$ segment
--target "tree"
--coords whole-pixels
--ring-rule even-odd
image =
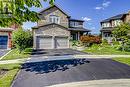
[[[18,24],[23,24],[21,23],[29,21],[34,22],[38,21],[39,17],[38,18],[38,13],[29,9],[32,7],[38,7],[36,8],[42,7],[41,2],[40,2],[41,0],[4,0],[0,0],[0,26],[5,27],[5,26],[9,26],[13,23]],[[49,1],[50,5],[54,5],[53,4],[55,0],[42,0],[44,1],[46,2]]]
[[[124,46],[128,41],[130,38],[129,34],[130,32],[130,24],[128,23],[124,23],[118,26],[114,29],[113,28],[113,32],[112,32],[114,37],[117,39],[120,39],[118,40],[122,41],[122,49],[124,52]]]
[[[20,52],[21,53],[25,48],[33,46],[32,45],[33,40],[32,42],[33,38],[33,37],[30,31],[26,31],[21,28],[13,32],[12,39],[12,41],[13,43]]]

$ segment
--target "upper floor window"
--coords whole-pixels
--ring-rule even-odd
[[[55,15],[50,15],[49,20],[50,23],[55,23],[60,24],[60,17],[59,17]]]
[[[82,27],[83,25],[83,23],[81,22],[72,22],[71,20],[70,25],[72,27]]]
[[[115,20],[114,19],[113,24],[114,27],[120,25],[122,22],[122,20]]]
[[[108,23],[102,23],[102,27],[111,27],[111,25],[108,21]]]

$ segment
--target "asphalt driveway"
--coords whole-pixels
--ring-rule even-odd
[[[128,66],[124,64],[119,63],[110,59],[69,59],[65,60],[61,60],[45,61],[27,63],[23,64],[23,66],[19,74],[18,74],[16,79],[15,79],[13,84],[12,87],[43,87],[58,84],[74,82],[85,81],[93,80],[108,79],[119,79],[130,78],[130,66]]]
[[[32,56],[61,56],[72,55],[76,55],[74,54],[79,55],[86,55],[87,53],[75,50],[71,49],[43,49],[41,50],[34,50],[32,54]]]

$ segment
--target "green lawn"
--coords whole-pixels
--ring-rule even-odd
[[[0,87],[10,87],[11,84],[14,78],[19,70],[21,66],[21,64],[3,64],[5,65],[0,65],[0,70],[4,69],[8,70],[7,73],[3,74],[5,75],[0,75]],[[1,60],[4,60],[19,59],[24,58],[28,58],[29,57],[31,52],[32,52],[32,49],[30,48],[25,49],[21,54],[20,54],[18,50],[16,49],[12,49],[12,51],[6,56]]]
[[[6,64],[4,65],[0,65],[0,70],[3,69],[7,69],[8,70],[6,74],[2,75],[0,75],[0,87],[10,87],[11,84],[13,80],[20,68],[20,64]]]
[[[114,58],[113,60],[120,62],[125,64],[130,65],[130,58]]]
[[[10,60],[15,59],[28,58],[29,57],[31,52],[32,52],[32,49],[30,48],[25,49],[21,54],[20,54],[18,50],[16,49],[12,49],[12,51],[6,56],[1,60]]]
[[[130,52],[125,52],[117,50],[117,48],[113,46],[107,45],[102,45],[104,46],[98,45],[94,45],[90,47],[89,47],[84,50],[83,51],[88,53],[100,55],[130,55]]]

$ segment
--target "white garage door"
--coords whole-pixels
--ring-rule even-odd
[[[69,47],[68,43],[69,45],[68,37],[55,37],[55,47],[56,49],[60,49],[69,48]]]
[[[52,37],[37,37],[37,49],[52,49]]]

